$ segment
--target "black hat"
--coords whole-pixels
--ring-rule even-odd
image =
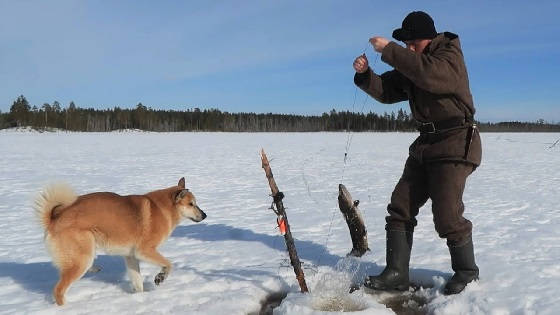
[[[426,13],[421,11],[415,11],[408,14],[402,23],[402,28],[394,30],[392,36],[397,40],[401,41],[405,41],[419,39],[432,39],[437,36],[437,32],[436,32],[433,19]]]

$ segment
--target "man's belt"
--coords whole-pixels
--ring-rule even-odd
[[[438,133],[468,127],[473,125],[473,119],[469,117],[455,117],[450,119],[434,122],[418,122],[417,130],[424,134]]]

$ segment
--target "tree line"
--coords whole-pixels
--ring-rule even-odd
[[[57,128],[71,131],[102,132],[127,129],[135,129],[160,132],[191,131],[259,132],[302,132],[325,131],[415,131],[416,123],[410,114],[401,109],[396,112],[380,114],[332,110],[319,116],[311,116],[287,114],[259,113],[235,113],[223,112],[217,109],[203,109],[195,108],[182,111],[152,109],[140,103],[133,109],[116,107],[109,109],[80,108],[72,101],[65,109],[57,100],[51,104],[45,103],[40,107],[30,105],[26,98],[21,94],[13,103],[8,113],[0,113],[0,129],[29,126],[38,130]],[[551,124],[540,120],[536,122],[519,122],[479,123],[481,131],[497,131],[504,132],[519,131],[538,132],[549,131],[560,132],[560,124]]]

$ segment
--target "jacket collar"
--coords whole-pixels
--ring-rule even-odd
[[[439,33],[431,42],[426,48],[424,52],[425,53],[431,53],[443,45],[450,44],[460,46],[458,35],[455,34],[450,32],[445,32],[443,33]]]

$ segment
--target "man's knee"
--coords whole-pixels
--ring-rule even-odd
[[[395,230],[402,231],[413,232],[416,225],[417,225],[417,221],[414,216],[411,215],[411,212],[399,207],[396,207],[390,203],[387,208],[389,214],[386,218],[386,230]]]
[[[439,236],[443,238],[447,239],[447,243],[452,245],[461,243],[464,240],[472,233],[472,223],[468,220],[462,217],[458,220],[453,220],[437,219],[434,217],[435,228]]]

